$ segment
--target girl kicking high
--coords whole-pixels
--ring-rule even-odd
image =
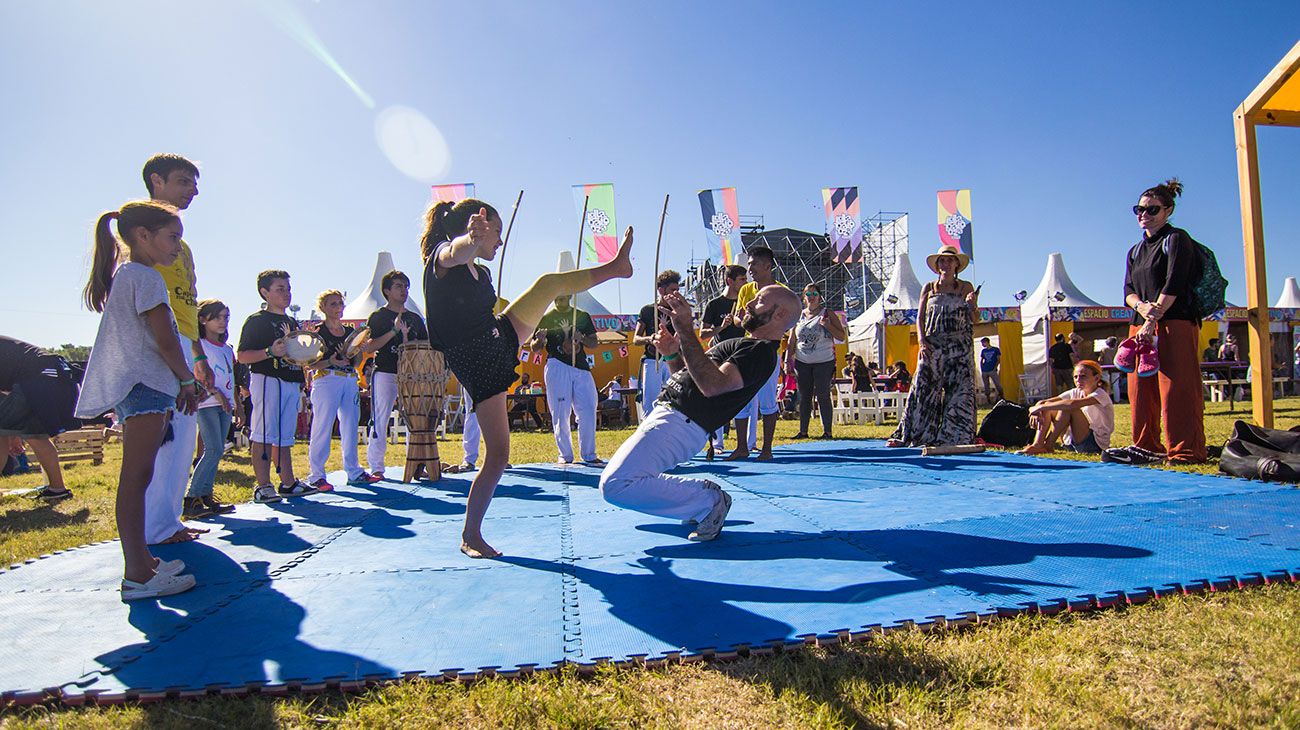
[[[455,203],[438,202],[427,210],[421,248],[425,262],[424,283],[427,322],[432,345],[444,353],[445,363],[469,393],[485,444],[484,465],[471,483],[460,550],[474,559],[500,556],[481,536],[481,523],[509,457],[509,428],[505,394],[516,379],[520,341],[532,335],[546,310],[556,297],[578,293],[615,278],[631,277],[630,249],[634,235],[630,226],[614,260],[589,269],[543,274],[497,317],[492,312],[497,299],[488,268],[476,263],[476,259],[493,260],[501,244],[502,219],[494,208],[472,197]]]

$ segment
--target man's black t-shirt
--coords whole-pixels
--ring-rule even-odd
[[[264,350],[289,332],[297,329],[297,323],[289,316],[261,310],[246,319],[241,331],[237,351]],[[288,382],[300,383],[304,382],[304,375],[301,367],[285,359],[272,357],[250,365],[251,372],[260,374]]]
[[[1067,343],[1055,343],[1048,351],[1048,355],[1052,369],[1069,369],[1073,367],[1073,348]]]
[[[712,300],[707,304],[701,319],[702,325],[718,328],[727,314],[733,312],[737,300],[721,295]],[[727,340],[745,336],[745,332],[743,328],[734,323],[715,332],[713,340],[714,345]]]
[[[39,374],[48,367],[57,367],[62,359],[32,344],[5,336],[0,336],[0,390],[11,391],[16,383]]]
[[[553,310],[542,317],[537,328],[546,331],[546,349],[548,357],[584,370],[590,369],[584,347],[581,343],[582,336],[596,334],[596,329],[590,315],[583,311],[571,308],[564,312]],[[575,317],[575,311],[578,336],[576,355],[561,353],[560,346],[563,341],[572,339]]]
[[[396,373],[398,368],[398,355],[399,347],[406,342],[428,340],[429,338],[424,322],[419,315],[405,310],[401,315],[408,328],[408,335],[404,341],[400,332],[375,353],[375,368],[376,372]],[[367,326],[370,331],[370,337],[376,339],[384,336],[393,330],[399,314],[386,307],[382,307],[371,314],[367,321]]]
[[[701,393],[685,367],[674,373],[664,386],[659,400],[673,407],[709,433],[718,430],[735,417],[752,399],[757,392],[771,377],[777,362],[777,342],[752,338],[736,338],[718,344],[708,350],[706,355],[717,364],[731,362],[739,369],[744,383],[740,389],[709,398]]]
[[[348,325],[342,325],[343,334],[337,337],[332,334],[327,326],[322,323],[316,332],[324,342],[321,360],[328,360],[336,356],[342,359],[346,360],[343,346],[349,336],[354,332],[354,328]]]
[[[647,304],[640,309],[638,321],[643,333],[649,336],[656,335],[654,304]],[[659,317],[660,324],[665,324],[668,332],[675,333],[675,328],[669,317],[661,311]],[[643,358],[652,359],[658,357],[654,345],[646,344]]]

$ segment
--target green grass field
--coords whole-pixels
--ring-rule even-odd
[[[1064,726],[1219,727],[1300,726],[1300,587],[1276,585],[1242,591],[1170,598],[1119,610],[999,621],[964,630],[895,632],[860,644],[805,650],[711,665],[692,664],[656,669],[604,669],[589,677],[568,671],[515,681],[495,679],[464,685],[414,681],[383,686],[361,693],[175,701],[142,706],[77,709],[50,707],[14,709],[0,716],[0,727],[553,727],[576,728],[631,727],[1015,727]],[[18,497],[0,497],[0,557],[10,563],[69,547],[115,537],[112,504],[121,447],[111,444],[104,465],[75,464],[64,473],[77,498],[49,507]],[[218,475],[218,496],[225,501],[248,501],[253,480],[246,451],[225,459]],[[547,462],[555,457],[550,434],[522,433],[514,437],[513,462]],[[1223,403],[1207,404],[1206,431],[1210,443],[1223,443],[1235,419]],[[1278,428],[1300,424],[1300,397],[1277,401]],[[839,438],[881,438],[891,427],[839,427]],[[629,432],[604,430],[597,435],[600,454],[607,457]],[[40,485],[40,474],[1,479],[0,489],[11,490]],[[1127,443],[1129,431],[1127,407],[1117,409],[1115,444]],[[444,461],[460,459],[459,440],[442,442]],[[793,422],[780,422],[778,444],[796,432]],[[8,616],[10,632],[36,617]],[[296,465],[305,474],[305,447],[295,449]],[[1182,470],[1214,473],[1216,463]],[[336,449],[329,469],[340,468]]]

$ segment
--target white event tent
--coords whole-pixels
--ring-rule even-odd
[[[345,308],[342,319],[350,321],[365,321],[373,312],[386,305],[381,286],[382,278],[389,272],[395,269],[394,261],[390,252],[382,251],[378,253],[376,265],[370,282],[360,289],[361,293],[351,298],[351,302]],[[420,283],[418,274],[412,284],[405,307],[423,318],[422,309],[410,295]]]
[[[1025,384],[1030,393],[1047,393],[1050,385],[1050,370],[1047,357],[1047,352],[1052,343],[1051,326],[1051,309],[1065,307],[1098,307],[1103,306],[1088,297],[1073,283],[1066,270],[1061,253],[1051,253],[1048,258],[1046,269],[1037,287],[1021,304],[1022,342]]]
[[[849,350],[858,354],[866,360],[880,363],[883,367],[887,363],[902,359],[909,360],[909,367],[915,364],[914,358],[904,356],[910,353],[910,334],[915,321],[915,311],[919,308],[922,286],[916,276],[907,253],[899,253],[889,281],[882,295],[861,315],[851,321],[848,326]],[[888,334],[891,327],[902,333],[896,346],[890,347]],[[891,311],[903,315],[890,317]]]

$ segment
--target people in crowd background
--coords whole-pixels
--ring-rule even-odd
[[[1069,387],[1075,362],[1077,358],[1074,348],[1066,341],[1065,335],[1057,333],[1054,338],[1054,344],[1048,349],[1048,357],[1052,378],[1052,392],[1059,392]]]
[[[364,469],[360,464],[358,449],[358,432],[360,416],[359,391],[357,380],[356,361],[361,353],[349,357],[346,352],[347,342],[356,330],[340,320],[346,304],[343,293],[335,288],[319,293],[316,304],[324,319],[316,331],[324,343],[321,358],[308,368],[312,375],[310,398],[312,419],[308,451],[309,459],[308,485],[324,492],[332,488],[326,477],[325,464],[329,456],[334,425],[338,424],[345,476],[350,483],[368,484],[380,481],[380,477]]]
[[[954,246],[942,245],[938,252],[927,257],[927,265],[939,278],[923,285],[918,313],[918,336],[920,352],[916,375],[911,387],[898,428],[887,443],[891,446],[959,445],[972,443],[975,435],[975,407],[972,332],[978,309],[978,289],[957,276],[969,263],[969,257]]]
[[[644,347],[641,364],[639,381],[641,390],[643,416],[649,413],[658,397],[660,388],[670,375],[667,365],[658,358],[653,343],[656,330],[655,323],[655,313],[656,302],[643,306],[639,312],[637,325],[633,335],[633,343]],[[658,273],[655,283],[658,298],[679,292],[681,280],[680,274],[674,270],[668,269]]]
[[[1203,419],[1203,399],[1198,347],[1200,323],[1194,304],[1192,286],[1201,274],[1198,255],[1190,234],[1168,223],[1183,187],[1176,178],[1143,191],[1134,210],[1143,238],[1127,252],[1124,285],[1125,303],[1134,310],[1129,336],[1156,346],[1160,368],[1154,377],[1141,377],[1135,372],[1128,375],[1134,445],[1125,449],[1112,449],[1103,456],[1106,460],[1130,464],[1147,464],[1167,460],[1172,463],[1202,463],[1207,457]]]
[[[834,407],[831,397],[831,388],[835,373],[835,341],[847,341],[847,333],[839,315],[824,303],[820,286],[810,282],[803,290],[804,307],[794,329],[793,347],[787,349],[787,372],[794,370],[797,375],[797,386],[799,406],[799,430],[793,437],[797,439],[807,438],[814,396],[818,402],[823,432],[821,438],[832,439]]]
[[[728,460],[746,459],[757,443],[758,421],[762,419],[762,444],[757,459],[763,461],[772,460],[772,444],[780,411],[777,396],[778,385],[781,369],[779,360],[767,383],[758,390],[748,408],[742,410],[735,419],[737,445],[735,450],[728,456]],[[736,311],[746,311],[748,304],[754,300],[761,289],[771,285],[786,286],[775,279],[775,256],[771,249],[765,246],[754,246],[747,249],[748,258],[747,271],[749,281],[737,291]]]
[[[992,401],[991,394],[995,389],[1000,400],[1004,397],[1000,374],[1000,366],[1002,354],[1000,348],[993,346],[989,337],[983,337],[981,341],[981,349],[979,353],[979,366],[981,381],[987,403]]]
[[[1111,436],[1114,430],[1114,405],[1103,385],[1101,364],[1091,360],[1081,360],[1075,367],[1072,375],[1075,387],[1056,396],[1040,401],[1030,408],[1030,425],[1036,432],[1034,441],[1019,452],[1025,454],[1040,454],[1053,452],[1058,441],[1062,441],[1066,448],[1077,453],[1095,454],[1109,448]]]
[[[381,291],[386,304],[371,314],[366,322],[371,336],[362,349],[375,354],[369,385],[371,398],[371,419],[368,431],[367,468],[373,475],[384,478],[385,458],[393,409],[398,396],[397,377],[400,346],[409,342],[430,340],[424,319],[406,308],[410,285],[409,277],[401,271],[393,270],[381,277]]]
[[[598,396],[586,349],[597,347],[598,341],[595,326],[589,314],[571,305],[571,296],[563,295],[554,299],[554,308],[543,316],[529,343],[529,348],[535,351],[545,347],[547,358],[544,371],[545,392],[558,454],[557,463],[570,464],[574,461],[570,422],[570,413],[577,417],[579,436],[579,458],[588,465],[603,465],[596,452],[596,415]]]
[[[214,482],[221,459],[224,455],[227,436],[236,412],[234,374],[235,355],[228,342],[230,309],[219,299],[208,299],[199,302],[197,316],[199,324],[200,342],[213,378],[208,397],[198,405],[196,414],[202,446],[202,454],[193,469],[188,490],[183,503],[183,518],[196,519],[235,511],[235,506],[218,501],[214,494]]]
[[[47,483],[32,494],[35,498],[50,504],[71,498],[74,494],[66,487],[53,437],[80,424],[72,415],[80,389],[67,360],[29,343],[0,335],[0,431],[18,432],[31,448],[46,477]]]

